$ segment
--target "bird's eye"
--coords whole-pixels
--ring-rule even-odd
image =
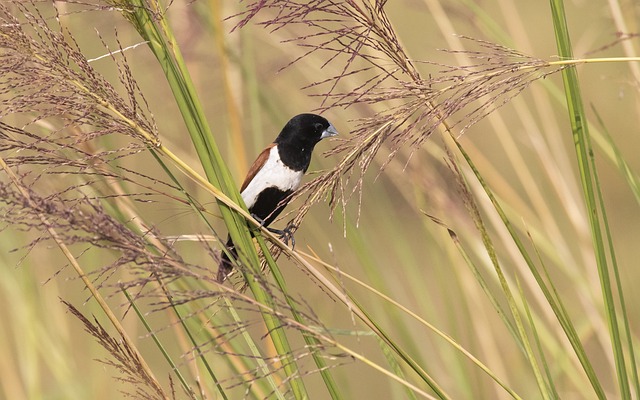
[[[323,129],[323,127],[321,123],[315,123],[314,126],[317,132],[318,131],[322,131]]]

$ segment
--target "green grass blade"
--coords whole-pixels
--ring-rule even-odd
[[[511,236],[519,251],[529,268],[559,321],[581,364],[598,398],[603,399],[607,398],[582,344],[574,325],[572,324],[567,312],[561,300],[555,291],[553,292],[548,288],[519,237],[513,225],[506,215],[501,206],[477,169],[470,157],[458,141],[452,138],[471,169],[486,193]]]
[[[381,338],[377,338],[378,343],[386,359],[392,370],[395,374],[405,380],[405,375],[402,369],[394,356],[394,353],[389,347]],[[404,387],[406,399],[413,400],[417,400],[415,393],[407,387]]]
[[[519,293],[528,323],[532,333],[537,352],[540,356],[545,375],[543,375],[538,369],[534,369],[534,374],[540,391],[544,399],[558,399],[557,393],[553,384],[553,380],[550,373],[540,342],[538,332],[535,321],[532,315],[530,307],[521,285],[520,280],[516,277],[517,284]]]
[[[610,146],[614,159],[613,161],[619,170],[620,174],[624,177],[628,185],[638,204],[640,205],[640,179],[636,173],[631,168],[624,158],[621,151],[614,141],[603,120],[600,114],[595,107],[591,106],[596,118],[602,132],[603,140]]]
[[[615,281],[615,287],[617,291],[621,317],[623,326],[625,331],[626,342],[633,381],[636,393],[640,394],[640,383],[636,361],[633,340],[629,323],[629,316],[623,291],[619,269],[612,236],[605,207],[600,183],[591,146],[589,141],[589,150],[591,165],[593,169],[594,177],[594,183],[596,190],[602,218],[602,222],[605,230],[605,235],[611,260],[611,267]],[[612,143],[612,147],[616,152],[616,156],[621,158],[616,146]],[[621,167],[623,172],[625,171],[626,163],[622,162]],[[633,181],[627,181],[631,185]],[[626,173],[625,176],[630,177]]]
[[[625,178],[639,205],[640,203],[640,180],[636,174],[632,171],[624,159],[620,150],[613,140],[601,117],[595,108],[592,108],[601,127],[605,139],[613,149],[620,172]],[[629,324],[629,320],[625,301],[622,292],[622,288],[617,264],[614,264],[614,272],[617,286],[619,293],[619,298],[627,342],[628,351],[633,377],[635,389],[636,393],[640,394],[640,380],[637,367],[633,342],[633,338]],[[613,247],[611,241],[611,234],[607,232],[609,239],[609,246],[613,255]]]
[[[141,322],[165,359],[169,364],[172,370],[176,375],[186,393],[193,399],[197,398],[194,391],[189,385],[177,366],[172,359],[158,337],[153,330],[144,316],[127,290],[123,289],[122,291]]]
[[[456,174],[460,190],[463,194],[463,200],[468,211],[476,227],[482,238],[482,242],[496,274],[503,293],[505,297],[515,325],[516,338],[521,346],[533,371],[543,395],[545,394],[544,385],[540,385],[542,375],[528,337],[520,310],[519,309],[516,300],[501,266],[492,240],[482,218],[478,207],[464,178],[458,169],[457,165],[453,164],[453,172]],[[478,171],[474,170],[478,179],[482,179],[479,175]],[[456,142],[461,150],[461,146]],[[455,140],[452,134],[451,138]]]
[[[443,389],[421,366],[417,365],[411,356],[403,348],[400,344],[395,342],[377,323],[371,316],[354,297],[349,295],[350,300],[356,305],[366,319],[366,323],[375,331],[378,337],[386,343],[393,352],[403,360],[413,371],[417,373],[420,377],[433,391],[440,399],[449,399],[451,398]]]
[[[630,400],[631,396],[618,322],[605,247],[605,241],[610,241],[610,238],[606,238],[608,227],[603,235],[601,223],[606,225],[606,219],[602,220],[602,213],[604,206],[596,196],[597,188],[594,184],[594,166],[589,155],[590,150],[588,125],[586,119],[576,68],[571,66],[562,71],[565,93],[576,152],[584,197],[591,229],[592,237],[607,319],[611,337],[619,388],[622,398]],[[572,49],[562,0],[550,0],[552,16],[559,55],[562,59],[573,59]]]
[[[481,273],[479,267],[474,263],[469,254],[465,249],[456,233],[454,232],[441,221],[434,217],[427,215],[432,221],[446,229],[458,252],[471,271],[474,277],[484,293],[487,297],[494,308],[497,314],[501,319],[510,333],[517,341],[518,346],[522,349],[522,345],[519,339],[516,328],[511,320],[509,320],[503,306],[501,305],[499,301],[493,293],[484,277]]]
[[[330,371],[327,367],[327,363],[317,349],[321,343],[318,339],[311,335],[302,333],[305,342],[311,352],[312,356],[332,399],[337,400],[342,398],[337,385]],[[260,238],[259,242],[276,283],[284,295],[286,301],[295,320],[301,324],[305,324],[305,320],[297,309],[297,305],[288,294],[285,280],[273,258],[266,247],[265,241]]]
[[[126,3],[133,6],[128,12],[129,18],[140,33],[148,42],[149,46],[162,67],[175,98],[208,179],[212,184],[220,189],[238,204],[243,204],[241,197],[216,144],[177,44],[167,22],[163,17],[158,21],[159,12],[152,14],[143,0],[131,0]],[[291,357],[292,351],[284,330],[277,317],[262,311],[262,315],[277,352],[283,360],[283,368],[286,375],[293,378],[289,381],[295,397],[300,399],[308,397],[304,384],[298,373],[297,362]],[[222,202],[218,202],[223,219],[238,250],[241,262],[251,268],[251,274],[260,274],[259,257],[255,248],[243,217],[239,215]],[[247,282],[256,300],[272,308],[274,303],[270,295],[259,282],[248,277]]]
[[[242,324],[242,320],[232,303],[227,297],[224,298],[225,302],[230,311],[229,313],[239,328],[241,333],[260,369],[266,378],[274,396],[280,400],[284,400],[285,398],[274,379],[258,347],[253,339]]]

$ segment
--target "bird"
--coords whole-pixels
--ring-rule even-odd
[[[265,148],[258,156],[250,168],[240,188],[240,194],[249,212],[255,219],[272,232],[277,233],[286,238],[289,234],[290,227],[280,230],[273,229],[268,227],[284,209],[289,201],[293,192],[299,187],[302,179],[310,164],[312,152],[316,144],[326,138],[338,135],[336,128],[325,118],[316,114],[304,113],[295,116],[288,121],[274,141]],[[237,250],[229,234],[226,244],[227,252],[222,252],[217,275],[218,282],[222,283],[232,271],[233,265],[229,255],[237,259]]]

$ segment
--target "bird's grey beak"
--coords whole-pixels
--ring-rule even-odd
[[[324,130],[321,135],[321,139],[322,139],[338,135],[338,132],[335,127],[331,124],[329,124],[329,127]]]

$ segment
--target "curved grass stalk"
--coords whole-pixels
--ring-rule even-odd
[[[145,328],[164,357],[170,365],[174,373],[175,373],[183,388],[192,399],[196,399],[195,394],[176,364],[175,364],[165,348],[162,344],[158,336],[154,332],[142,312],[135,303],[135,299],[130,295],[126,289],[123,289],[122,291]]]
[[[498,377],[483,363],[450,336],[405,306],[395,300],[362,281],[320,259],[315,253],[311,254],[300,251],[298,251],[301,255],[310,260],[319,264],[333,273],[338,274],[342,277],[347,279],[358,285],[396,307],[435,333],[459,351],[484,372],[516,400],[522,398]]]
[[[233,292],[235,296],[243,299],[257,306],[263,311],[274,315],[301,331],[311,334],[321,341],[336,347],[336,348],[371,367],[410,389],[421,396],[428,399],[433,399],[435,398],[415,385],[396,375],[364,356],[348,347],[340,343],[328,335],[319,330],[315,327],[306,325],[282,314],[278,311],[254,300],[245,295],[235,292],[226,286],[221,285],[220,288],[223,291]],[[451,399],[445,393],[438,389],[437,384],[434,390],[440,399]],[[361,317],[358,306],[353,303],[351,310],[355,312]],[[297,256],[299,259],[313,270],[316,270],[300,256]],[[371,325],[364,319],[362,320],[376,331],[380,328]],[[388,345],[388,338],[381,337]],[[330,283],[330,287],[334,286]]]

